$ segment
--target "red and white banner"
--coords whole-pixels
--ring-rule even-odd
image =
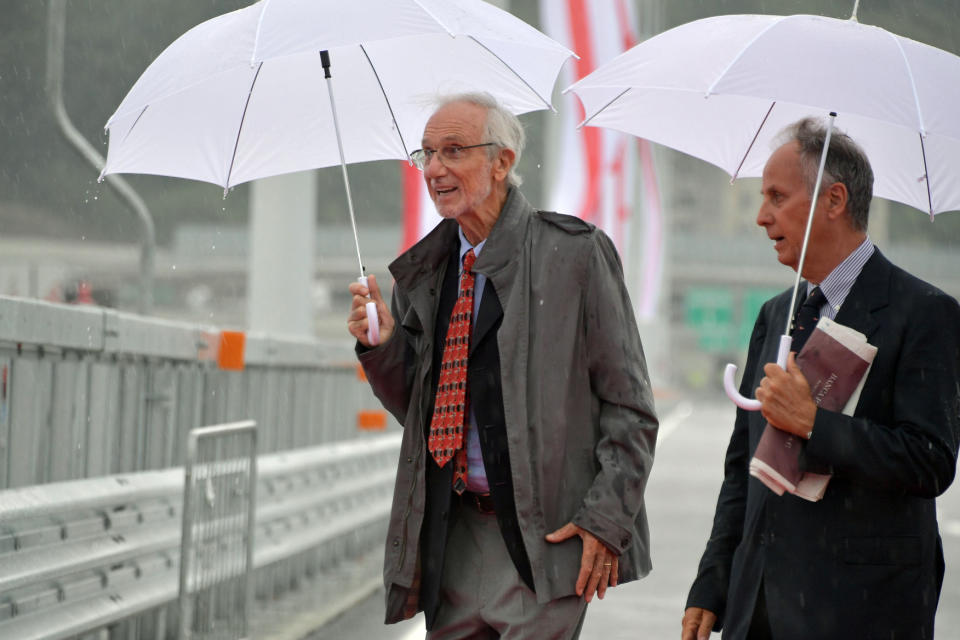
[[[404,161],[402,168],[403,192],[403,205],[404,225],[401,252],[415,244],[437,225],[442,219],[437,212],[428,192],[422,171]]]
[[[634,300],[640,319],[652,318],[656,310],[662,273],[663,237],[660,200],[650,143],[616,131],[592,127],[576,128],[584,117],[582,105],[573,93],[561,96],[555,139],[547,145],[552,151],[547,159],[547,182],[551,187],[546,195],[546,208],[576,215],[602,228],[613,240],[626,263],[634,265],[631,275],[639,274],[641,281],[630,288],[639,293]],[[627,0],[540,0],[541,27],[543,31],[578,54],[580,59],[568,62],[561,73],[560,87],[568,86],[637,43],[633,3]],[[642,180],[642,203],[634,202],[637,180]],[[632,234],[639,234],[643,244],[629,240]],[[640,253],[629,256],[631,249]]]

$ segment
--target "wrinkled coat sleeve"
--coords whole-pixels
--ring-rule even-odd
[[[723,624],[734,553],[743,537],[749,478],[750,443],[749,434],[749,413],[737,408],[734,430],[729,443],[724,463],[724,477],[716,507],[712,530],[698,568],[698,573],[688,596],[686,607],[700,607],[716,614],[718,619],[714,629],[719,631]],[[766,319],[770,305],[769,301],[759,314],[750,339],[747,362],[741,381],[740,394],[749,397],[753,396],[752,381],[755,377],[761,352],[768,332]]]
[[[599,538],[614,552],[621,553],[630,546],[654,457],[658,423],[655,416],[652,392],[639,335],[623,279],[622,270],[616,250],[606,235],[599,231],[594,234],[595,240],[588,270],[584,313],[584,327],[592,391],[599,416],[598,424],[599,436],[595,453],[600,470],[583,500],[583,504],[572,521]]]
[[[405,425],[406,414],[409,404],[414,372],[412,367],[413,351],[402,323],[407,307],[401,294],[394,288],[391,303],[391,308],[395,323],[394,331],[388,341],[372,348],[366,348],[358,342],[356,346],[357,355],[373,391],[382,404],[398,421],[401,425]]]

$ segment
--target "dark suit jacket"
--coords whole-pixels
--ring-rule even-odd
[[[945,567],[933,499],[945,491],[954,478],[960,430],[960,308],[954,299],[893,265],[876,250],[855,283],[835,320],[865,334],[878,351],[853,417],[818,409],[813,434],[803,452],[806,464],[828,467],[834,474],[822,501],[814,503],[786,494],[779,498],[748,473],[748,463],[766,423],[760,413],[739,410],[725,461],[725,477],[716,508],[713,530],[686,604],[717,612],[724,638],[745,638],[760,585],[762,584],[773,634],[778,640],[916,639],[933,637],[933,624]],[[790,300],[789,290],[767,302],[760,312],[751,339],[741,392],[751,397],[763,376],[763,364],[775,360],[778,341]]]
[[[504,314],[492,284],[489,280],[485,284],[470,346],[467,379],[470,406],[475,413],[486,475],[495,507],[497,520],[507,548],[519,574],[530,588],[534,589],[532,573],[517,519],[507,441],[500,377],[500,363],[496,335]],[[455,520],[460,506],[451,489],[453,463],[447,463],[442,469],[427,455],[426,472],[427,499],[421,538],[421,576],[420,603],[424,610],[427,629],[432,628],[439,603],[439,590],[449,528]],[[459,238],[451,250],[441,291],[436,327],[432,388],[437,389],[442,353],[450,317],[459,290]],[[424,439],[429,437],[429,421],[425,422]],[[427,416],[432,414],[432,402]]]

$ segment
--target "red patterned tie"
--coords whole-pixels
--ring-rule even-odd
[[[475,260],[474,250],[470,249],[464,256],[459,294],[451,315],[447,331],[443,353],[440,376],[435,399],[428,443],[428,448],[439,466],[443,467],[450,459],[456,457],[454,464],[453,488],[459,494],[466,488],[467,460],[463,437],[468,414],[466,389],[467,367],[470,341],[474,294],[474,276],[471,270]]]

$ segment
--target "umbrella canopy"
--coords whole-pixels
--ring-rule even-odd
[[[960,208],[960,82],[960,57],[867,24],[818,16],[725,15],[703,19],[673,28],[640,44],[569,87],[584,103],[587,124],[621,130],[693,155],[722,168],[733,177],[759,177],[772,150],[773,139],[783,127],[806,116],[823,116],[836,111],[836,125],[861,145],[871,161],[875,176],[874,194],[933,214]]]
[[[902,202],[933,215],[939,212],[960,209],[960,181],[954,179],[960,169],[960,57],[852,19],[840,20],[817,16],[726,15],[703,19],[671,29],[638,45],[569,87],[585,105],[585,124],[614,128],[669,146],[719,166],[734,177],[760,177],[782,128],[804,117],[830,115],[825,146],[815,187],[793,291],[796,300],[827,149],[834,124],[844,130],[865,150],[874,171],[874,195]],[[738,394],[734,381],[736,365],[727,364],[723,383],[729,397],[742,409],[759,410],[760,403]],[[784,368],[791,345],[789,311],[776,362]]]
[[[107,123],[110,144],[102,175],[123,172],[154,174],[196,179],[224,186],[224,194],[232,186],[259,178],[341,164],[362,281],[366,286],[346,163],[387,159],[407,159],[416,148],[437,94],[484,90],[516,114],[551,107],[550,98],[559,69],[572,52],[505,11],[476,0],[263,0],[256,4],[204,22],[177,39],[144,72]],[[376,304],[367,303],[369,343],[379,343]]]
[[[328,51],[336,94],[345,162],[406,158],[417,147],[436,94],[480,89],[493,95],[515,114],[549,107],[553,84],[570,51],[507,12],[477,0],[264,0],[253,5],[204,22],[177,39],[149,66],[108,121],[109,145],[104,174],[127,172],[166,175],[210,182],[227,188],[254,179],[341,163],[333,114],[319,52]]]

